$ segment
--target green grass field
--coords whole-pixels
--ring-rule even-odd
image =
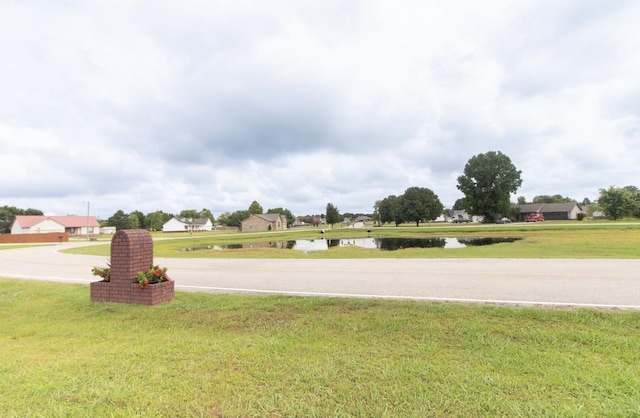
[[[88,286],[5,279],[0,279],[0,416],[13,417],[425,417],[497,416],[622,417],[640,416],[640,312],[585,309],[556,309],[338,298],[198,294],[177,292],[174,301],[152,307],[90,302]],[[293,230],[282,233],[258,234],[224,233],[154,236],[155,257],[256,257],[343,258],[391,256],[396,258],[429,257],[637,258],[640,253],[640,223],[557,223],[538,224],[432,226],[371,229],[377,236],[434,237],[523,237],[518,242],[457,250],[421,249],[384,252],[348,247],[305,253],[264,248],[222,251],[184,252],[186,246],[317,237],[318,230]],[[367,231],[334,228],[321,236],[331,238],[367,236]],[[72,251],[83,254],[109,255],[109,241]]]
[[[245,296],[178,293],[172,302],[152,307],[90,302],[88,286],[0,279],[0,374],[0,416],[7,417],[171,417],[186,416],[219,417],[317,417],[536,416],[623,417],[640,416],[640,312],[544,309],[352,299]]]

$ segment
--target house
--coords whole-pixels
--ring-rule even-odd
[[[450,209],[452,210],[445,210],[443,215],[435,221],[443,221],[457,223],[482,222],[483,218],[482,216],[470,215],[464,210]]]
[[[11,226],[11,234],[26,234],[49,233],[53,232],[58,233],[62,233],[66,232],[71,236],[96,235],[100,233],[100,225],[96,218],[92,216],[56,216],[34,215],[17,215]]]
[[[525,214],[539,214],[543,215],[545,220],[574,220],[578,219],[579,215],[584,212],[581,206],[576,202],[571,202],[567,203],[536,203],[517,205],[516,206],[520,211],[519,220],[523,220]]]
[[[193,232],[210,231],[214,228],[210,218],[185,218],[173,217],[164,224],[162,228],[162,232]]]
[[[287,229],[287,220],[285,215],[276,213],[274,214],[253,214],[249,217],[241,222],[241,231],[244,232],[277,231]]]
[[[363,215],[359,215],[361,216],[357,216],[354,221],[356,223],[366,223],[371,221],[373,219],[369,216]]]

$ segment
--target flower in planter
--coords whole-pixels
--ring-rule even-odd
[[[166,273],[168,268],[164,267],[162,268],[156,265],[145,271],[138,272],[137,275],[138,287],[143,288],[148,285],[156,283],[165,282],[169,280],[169,279]]]
[[[111,262],[107,261],[107,267],[103,268],[99,267],[93,267],[92,269],[92,273],[93,275],[101,277],[103,282],[109,282],[110,280],[110,263]]]

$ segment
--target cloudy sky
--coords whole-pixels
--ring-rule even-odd
[[[207,208],[216,215],[246,208],[256,199],[265,209],[284,206],[297,215],[323,213],[329,201],[342,212],[371,212],[375,201],[413,186],[431,188],[448,208],[461,196],[456,181],[471,156],[489,151],[503,151],[522,172],[523,185],[513,197],[559,194],[581,200],[598,198],[598,188],[640,184],[640,2],[633,0],[460,0],[456,1],[414,0],[323,1],[164,0],[0,0],[0,205],[39,209],[50,215],[85,214],[89,205],[92,214],[106,220],[116,211],[169,212]]]

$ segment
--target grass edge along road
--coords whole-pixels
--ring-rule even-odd
[[[379,300],[204,294],[178,292],[173,302],[152,307],[90,302],[88,286],[0,278],[0,314],[4,321],[0,335],[1,416],[209,416],[218,417],[249,416],[263,417],[388,416],[638,416],[640,412],[640,312],[630,311],[523,308]]]

